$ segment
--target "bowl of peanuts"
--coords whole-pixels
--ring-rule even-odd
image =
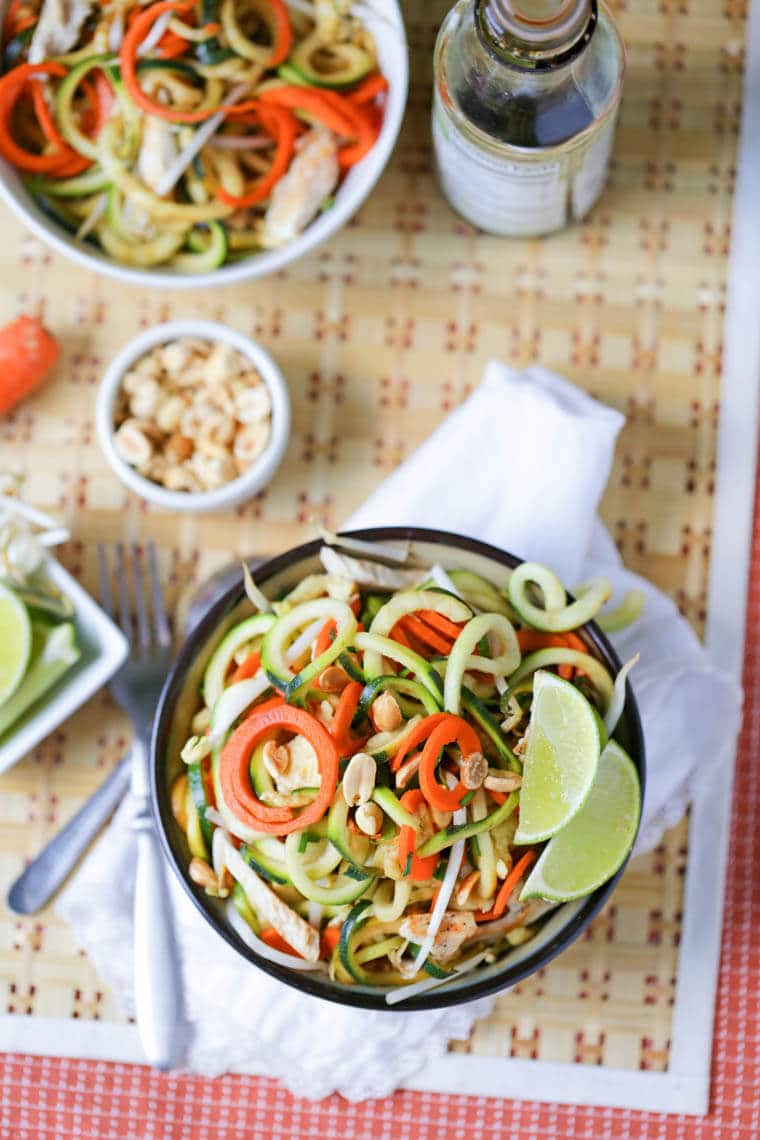
[[[221,323],[199,320],[179,320],[152,327],[134,338],[113,360],[103,376],[96,407],[96,430],[107,461],[124,484],[142,498],[166,510],[206,512],[231,508],[254,496],[271,480],[284,455],[290,432],[290,402],[284,376],[270,355],[252,339]]]

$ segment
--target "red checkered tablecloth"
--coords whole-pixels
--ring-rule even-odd
[[[115,1140],[282,1140],[350,1138],[357,1140],[440,1140],[505,1137],[515,1140],[692,1140],[757,1140],[760,1135],[760,945],[756,932],[760,926],[760,661],[760,510],[756,507],[745,663],[746,714],[737,763],[718,1004],[714,1040],[711,1108],[708,1117],[698,1118],[473,1097],[401,1091],[388,1098],[356,1105],[336,1095],[319,1102],[297,1099],[269,1078],[225,1076],[215,1079],[155,1072],[140,1066],[8,1054],[0,1058],[0,1140],[71,1140],[75,1137]]]

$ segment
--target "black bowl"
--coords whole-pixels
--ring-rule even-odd
[[[197,707],[198,683],[206,660],[225,625],[232,625],[244,595],[242,584],[233,587],[213,605],[192,632],[180,652],[163,688],[154,725],[151,754],[151,787],[154,812],[165,853],[176,875],[202,915],[228,944],[257,967],[303,992],[346,1005],[388,1011],[430,1009],[463,1003],[510,987],[543,967],[579,937],[610,896],[625,866],[609,881],[584,899],[564,904],[548,916],[535,938],[496,963],[463,975],[461,979],[389,1007],[382,991],[332,982],[326,975],[288,969],[261,957],[243,941],[227,921],[219,901],[209,898],[187,875],[189,856],[186,839],[173,818],[170,801],[171,783],[183,766],[178,754],[186,735],[190,717]],[[411,540],[423,566],[439,560],[450,569],[471,568],[488,578],[504,579],[500,568],[514,568],[522,560],[484,543],[446,532],[412,527],[392,527],[348,532],[353,537],[373,541]],[[316,556],[323,542],[316,540],[293,549],[258,566],[253,576],[260,585],[274,580],[277,588],[293,585],[318,564]],[[643,793],[645,778],[644,744],[638,711],[631,687],[627,684],[625,709],[615,734],[636,765]],[[583,629],[584,640],[614,676],[621,664],[608,640],[593,622]]]

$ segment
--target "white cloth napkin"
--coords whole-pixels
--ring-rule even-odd
[[[702,770],[728,761],[739,724],[741,700],[735,684],[713,668],[692,631],[669,599],[623,568],[615,547],[595,514],[607,480],[622,417],[547,371],[535,367],[518,374],[494,362],[473,394],[370,498],[345,527],[414,524],[464,533],[552,566],[570,586],[598,572],[611,577],[619,598],[632,586],[646,590],[645,614],[633,627],[613,638],[621,657],[642,654],[632,678],[644,723],[648,768],[647,793],[638,850],[654,847],[665,828],[681,818]],[[322,1097],[336,1089],[351,1100],[383,1096],[446,1049],[447,1040],[466,1037],[474,1020],[489,1011],[491,998],[448,1010],[412,1013],[356,1011],[299,994],[245,963],[212,932],[174,881],[172,895],[183,962],[183,976],[191,1036],[185,1064],[207,1074],[250,1067],[280,1077],[297,1096]],[[127,801],[56,906],[128,1013],[133,1011],[132,948],[133,839],[128,825],[133,806]]]

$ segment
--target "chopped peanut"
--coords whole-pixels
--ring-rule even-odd
[[[216,874],[210,865],[205,860],[195,857],[191,861],[188,870],[189,875],[192,881],[207,890],[217,893],[219,888],[219,883]]]
[[[328,666],[320,675],[317,682],[318,687],[324,692],[331,693],[340,693],[345,689],[349,682],[349,677],[345,670],[338,666]]]
[[[488,774],[488,764],[481,752],[475,752],[463,758],[461,765],[460,778],[465,787],[470,790],[475,790],[482,786]]]
[[[375,787],[377,766],[374,757],[366,753],[358,752],[351,759],[343,776],[342,785],[343,794],[347,804],[351,806],[366,804],[372,795]]]
[[[370,709],[370,716],[374,726],[378,732],[393,732],[400,727],[403,719],[399,704],[391,692],[385,690],[373,702]]]
[[[114,444],[121,458],[147,478],[171,490],[194,493],[217,489],[238,478],[266,451],[271,438],[272,399],[269,389],[250,359],[224,342],[213,342],[187,337],[158,346],[139,359],[123,377],[114,415]]]
[[[283,775],[287,772],[290,766],[290,752],[287,745],[278,745],[271,741],[267,741],[263,750],[263,762],[266,769],[273,778]]]
[[[355,820],[356,824],[363,833],[367,835],[374,836],[380,832],[383,824],[383,813],[381,808],[375,804],[371,802],[360,804],[355,813]]]

